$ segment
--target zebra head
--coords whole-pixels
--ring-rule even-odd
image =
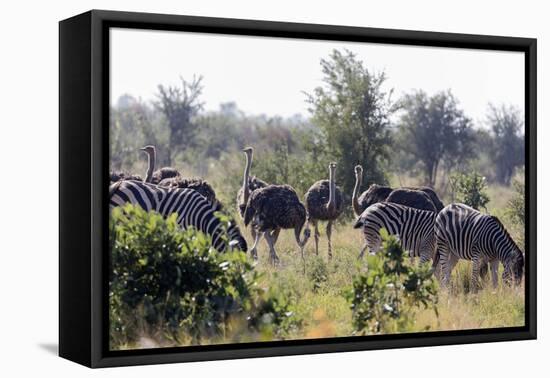
[[[522,252],[518,249],[515,257],[513,258],[505,265],[503,274],[502,275],[503,282],[504,282],[510,285],[515,282],[516,286],[520,284],[523,276],[524,270],[524,256]]]
[[[227,230],[228,235],[230,240],[229,243],[229,249],[237,249],[241,251],[246,252],[248,249],[247,243],[245,239],[242,235],[239,228],[234,221],[231,221]]]

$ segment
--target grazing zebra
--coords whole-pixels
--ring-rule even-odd
[[[443,273],[443,284],[448,285],[452,271],[459,259],[471,260],[473,264],[471,283],[472,290],[477,290],[478,279],[480,266],[490,263],[493,283],[494,288],[498,285],[498,262],[502,263],[504,267],[503,280],[508,283],[513,279],[516,283],[520,282],[523,274],[524,258],[523,254],[502,224],[496,217],[484,214],[464,204],[450,204],[443,209],[436,218],[435,231],[438,254],[435,259],[434,264],[441,258]]]
[[[135,181],[119,181],[109,187],[110,207],[122,206],[127,203],[138,205],[146,211],[155,211],[166,217],[174,213],[178,213],[177,222],[184,229],[190,226],[211,236],[213,247],[219,251],[227,250],[224,239],[223,226],[219,219],[213,214],[217,209],[195,190],[190,189],[166,188],[146,183]],[[236,245],[240,251],[247,252],[247,244],[236,225],[232,222],[227,230],[230,241],[230,246]]]
[[[354,228],[363,228],[365,238],[365,242],[358,258],[362,258],[367,247],[371,253],[375,253],[380,249],[381,242],[380,229],[385,228],[390,235],[394,235],[398,237],[404,249],[409,252],[410,257],[420,257],[420,262],[423,263],[428,261],[434,257],[435,247],[434,225],[436,217],[436,212],[417,209],[398,204],[381,202],[370,206],[361,214],[354,225]]]

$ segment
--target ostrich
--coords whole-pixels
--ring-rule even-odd
[[[403,188],[393,190],[384,202],[389,202],[403,205],[421,210],[425,210],[430,211],[437,213],[437,209],[429,195],[424,192],[425,191]]]
[[[388,197],[392,190],[390,187],[382,186],[375,184],[371,185],[368,190],[359,195],[360,188],[362,181],[363,170],[360,164],[355,167],[355,184],[352,196],[352,206],[356,216],[360,216],[367,207],[375,203],[384,201]]]
[[[237,197],[237,207],[240,215],[244,218],[244,214],[250,194],[257,189],[267,187],[268,184],[254,176],[250,178],[250,171],[252,163],[254,149],[251,147],[247,147],[242,150],[245,154],[246,161],[242,185],[238,192]]]
[[[175,169],[171,167],[164,167],[160,169],[155,171],[156,155],[156,148],[152,145],[148,145],[140,149],[147,154],[148,158],[148,168],[146,174],[145,182],[155,184],[159,184],[163,179],[175,177],[181,174]]]
[[[254,244],[251,250],[251,255],[257,260],[257,244],[263,234],[269,246],[271,262],[275,265],[279,260],[274,247],[281,229],[294,229],[295,238],[300,250],[302,260],[305,270],[305,263],[303,249],[310,235],[309,229],[305,228],[303,240],[300,237],[301,231],[306,221],[306,210],[304,206],[300,201],[296,192],[290,185],[268,185],[268,186],[254,190],[248,199],[244,214],[244,223],[246,227],[251,223],[251,228],[255,230],[255,237]]]
[[[332,223],[343,213],[343,200],[341,190],[335,185],[335,177],[336,163],[332,161],[329,165],[329,180],[320,180],[313,184],[307,192],[305,196],[305,202],[308,215],[308,223],[313,223],[315,230],[315,250],[318,255],[318,244],[319,238],[318,221],[328,221],[326,231],[328,242],[328,255],[330,260],[332,257],[332,248],[331,241]]]
[[[111,184],[115,182],[126,180],[131,180],[140,181],[144,180],[140,176],[135,174],[131,174],[121,171],[110,171],[110,182]]]
[[[242,218],[244,219],[245,211],[251,194],[258,189],[267,187],[268,184],[254,176],[250,178],[250,171],[252,163],[254,149],[251,147],[247,147],[242,150],[245,155],[245,167],[243,177],[242,185],[237,194],[236,202],[238,211]],[[259,236],[257,236],[255,227],[251,227],[250,231],[252,239],[255,240],[261,238],[261,232]],[[251,252],[256,253],[255,247]]]
[[[172,188],[187,188],[192,189],[196,191],[203,196],[212,204],[213,204],[216,210],[221,210],[223,205],[217,200],[215,191],[209,183],[201,178],[197,177],[193,177],[189,178],[185,177],[177,176],[176,177],[166,178],[161,181],[158,185],[163,187]]]
[[[373,184],[364,192],[360,195],[358,195],[362,179],[363,168],[358,164],[355,168],[355,174],[356,180],[352,198],[352,205],[356,216],[360,216],[366,208],[375,203],[386,201],[396,203],[423,210],[429,210],[439,212],[444,206],[433,189],[426,187],[409,187],[393,189],[390,187]]]

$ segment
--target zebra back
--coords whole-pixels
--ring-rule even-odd
[[[432,211],[421,210],[393,203],[378,203],[369,207],[361,214],[354,227],[363,227],[365,238],[370,250],[372,246],[376,251],[380,243],[380,229],[385,228],[389,234],[398,237],[404,249],[408,251],[411,257],[416,257],[420,256],[422,262],[432,259],[434,255],[435,245],[434,226],[436,214]]]
[[[222,222],[214,214],[216,207],[200,194],[193,189],[164,188],[152,184],[135,181],[122,181],[111,185],[109,189],[111,207],[121,206],[127,203],[131,203],[138,206],[147,211],[155,211],[166,217],[174,213],[178,213],[177,220],[178,225],[185,229],[191,226],[211,236],[213,247],[219,251],[223,251],[227,249]],[[238,227],[231,221],[227,231],[231,246],[236,245],[241,251],[247,251],[247,242],[242,236]]]

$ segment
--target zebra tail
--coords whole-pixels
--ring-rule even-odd
[[[440,260],[440,253],[438,249],[437,248],[433,259],[432,268],[432,270],[435,271]]]
[[[109,199],[112,198],[112,197],[116,191],[117,191],[119,187],[123,182],[123,180],[120,180],[115,183],[111,185],[110,184],[109,191]]]

